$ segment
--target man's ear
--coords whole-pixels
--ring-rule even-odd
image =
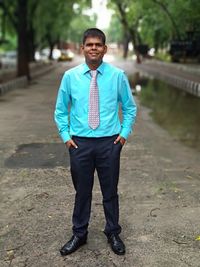
[[[107,45],[105,45],[104,48],[104,54],[106,54],[108,49]]]
[[[83,56],[84,52],[84,45],[82,43],[80,46],[80,52]]]

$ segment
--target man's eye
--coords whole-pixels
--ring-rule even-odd
[[[92,46],[98,47],[102,47],[104,45],[100,44],[86,44],[87,47],[94,47]]]

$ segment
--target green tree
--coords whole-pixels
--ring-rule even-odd
[[[110,26],[107,31],[106,30],[108,42],[116,42],[118,44],[122,44],[123,42],[123,31],[122,26],[120,22],[119,17],[115,15],[114,14],[111,18]]]
[[[71,20],[73,16],[73,1],[68,0],[68,1],[63,0],[57,1],[59,0],[52,0],[50,1],[42,1],[38,6],[36,12],[36,16],[38,19],[34,21],[34,27],[37,31],[37,43],[42,47],[49,46],[50,50],[49,58],[52,59],[52,52],[55,45],[59,42],[61,38],[66,39],[67,37],[67,30],[69,26]]]
[[[69,40],[75,43],[80,44],[82,41],[82,35],[84,30],[91,27],[95,27],[96,23],[96,18],[95,16],[81,15],[83,16],[75,15],[70,24],[70,26],[67,30],[67,32],[68,40]]]
[[[74,0],[51,0],[47,1],[29,0],[0,0],[0,5],[1,15],[4,20],[7,19],[9,25],[11,25],[17,37],[17,53],[18,51],[17,70],[18,76],[26,75],[28,79],[30,79],[29,68],[29,61],[34,59],[35,50],[36,48],[48,45],[50,48],[50,59],[52,54],[52,50],[55,44],[62,38],[67,39],[67,29],[74,14]],[[82,6],[90,6],[92,1],[86,0],[76,0]],[[2,36],[5,36],[6,32],[5,25],[2,29]]]
[[[110,7],[116,6],[114,7],[115,11],[122,25],[123,29],[124,50],[124,58],[126,58],[128,53],[128,44],[131,40],[132,41],[135,51],[137,57],[137,61],[139,64],[140,60],[139,55],[137,49],[138,46],[141,42],[140,34],[139,33],[137,29],[138,29],[139,23],[142,17],[142,7],[139,1],[126,0],[122,1],[118,0],[111,0],[109,1]]]
[[[30,78],[29,68],[28,61],[28,46],[27,25],[28,25],[27,18],[27,12],[28,8],[27,1],[25,0],[12,0],[14,1],[9,0],[5,1],[6,0],[1,0],[0,3],[0,7],[3,11],[4,15],[8,18],[10,23],[11,23],[14,30],[16,31],[17,35],[17,53],[18,57],[17,64],[17,72],[18,76],[26,75],[29,80]]]
[[[188,32],[195,32],[199,31],[200,9],[200,1],[196,0],[178,0],[174,1],[162,0],[126,0],[122,1],[118,0],[109,0],[109,4],[115,11],[116,16],[118,16],[123,27],[124,38],[128,43],[131,39],[135,48],[140,43],[147,43],[153,46],[157,49],[168,46],[170,40],[175,39],[180,40],[186,38]]]

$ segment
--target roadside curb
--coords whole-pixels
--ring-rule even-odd
[[[151,75],[155,78],[165,82],[169,84],[185,91],[195,96],[200,97],[200,83],[191,79],[185,78],[178,75],[176,74],[178,73],[171,74],[173,73],[168,73],[160,68],[158,69],[153,67],[153,65],[142,64],[140,65],[136,65],[136,68],[140,71],[144,72]]]
[[[17,78],[16,78],[2,84],[0,84],[0,95],[2,95],[8,92],[9,91],[13,90],[17,88],[23,88],[27,86],[28,86],[29,82],[26,76],[22,76]],[[36,70],[32,71],[31,75],[31,79],[33,80],[38,77],[45,74],[46,73],[54,69],[55,68],[55,64],[50,64],[52,65],[45,66],[38,70]]]
[[[148,64],[149,63],[151,64],[152,63],[156,66],[160,67],[164,66],[162,67],[167,67],[172,69],[173,68],[177,70],[182,71],[189,74],[190,72],[190,74],[199,75],[200,73],[200,64],[198,65],[190,65],[184,64],[186,65],[179,63],[165,62],[163,61],[155,60],[151,59],[153,60],[148,61],[148,59],[146,63]]]
[[[4,83],[0,85],[0,95],[2,95],[9,91],[14,89],[17,88],[22,88],[28,85],[28,81],[26,76],[24,76],[14,79],[11,80],[11,81]]]

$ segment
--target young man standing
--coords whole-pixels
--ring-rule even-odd
[[[87,241],[88,227],[91,209],[92,193],[94,178],[94,171],[97,171],[103,198],[103,205],[106,223],[104,232],[115,254],[121,255],[125,254],[125,246],[120,237],[121,227],[119,223],[118,182],[119,177],[120,155],[121,150],[129,135],[136,116],[136,107],[127,78],[123,71],[107,63],[103,62],[103,57],[107,51],[107,47],[105,44],[106,37],[102,31],[96,28],[90,28],[84,32],[83,38],[82,49],[86,62],[67,71],[66,71],[62,79],[58,93],[55,112],[55,120],[61,137],[63,141],[69,149],[71,173],[73,184],[76,192],[73,215],[73,237],[59,250],[62,256],[67,255],[75,251]],[[120,122],[118,112],[121,106],[122,116],[122,122]]]

